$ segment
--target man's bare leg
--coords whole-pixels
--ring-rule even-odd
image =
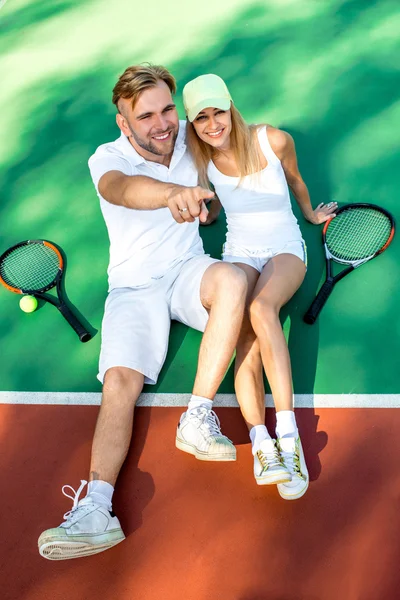
[[[187,412],[182,415],[177,431],[176,446],[182,451],[192,454],[199,460],[216,461],[229,461],[236,460],[236,449],[230,440],[222,434],[217,417],[211,410],[214,397],[225,374],[233,354],[240,330],[243,317],[247,286],[246,275],[231,264],[215,263],[207,269],[203,277],[201,287],[201,300],[203,305],[209,312],[209,318],[200,347],[198,367],[192,395]]]
[[[247,289],[247,281],[244,273],[239,269],[227,263],[217,263],[210,266],[206,271],[203,277],[200,291],[202,304],[209,312],[209,319],[202,340],[199,353],[198,367],[193,390],[194,395],[199,396],[213,400],[222,381],[234,352],[242,323]]]
[[[132,432],[134,408],[143,386],[144,376],[136,371],[122,367],[114,367],[107,371],[104,380],[102,403],[98,418],[93,442],[90,479],[87,496],[79,501],[80,494],[86,482],[82,480],[81,485],[75,494],[72,510],[65,515],[65,521],[58,527],[44,531],[40,536],[38,542],[39,551],[42,556],[51,560],[71,559],[101,552],[123,541],[125,537],[118,519],[111,511],[111,502],[114,485],[129,448]]]
[[[133,419],[135,405],[143,387],[144,377],[141,373],[124,367],[112,367],[105,373],[102,400],[97,422],[92,447],[92,453],[89,480],[102,480],[114,486],[120,470],[128,452],[132,435]]]

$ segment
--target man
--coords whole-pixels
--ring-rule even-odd
[[[199,354],[198,368],[188,409],[182,416],[176,433],[176,446],[202,460],[227,461],[236,459],[235,447],[221,432],[211,405],[234,351],[242,320],[247,286],[244,274],[233,265],[224,264],[205,255],[197,224],[208,219],[204,200],[213,197],[213,193],[197,186],[197,173],[185,145],[185,121],[179,122],[172,96],[176,89],[174,77],[160,66],[135,66],[126,69],[113,90],[113,101],[118,111],[116,119],[122,134],[116,141],[100,146],[88,162],[110,238],[109,290],[102,327],[102,341],[98,379],[103,382],[102,401],[93,442],[87,497],[79,501],[79,496],[86,483],[84,479],[72,498],[73,507],[59,527],[43,532],[39,539],[39,553],[47,559],[58,560],[93,554],[111,547],[124,539],[120,523],[112,511],[112,496],[118,475],[129,449],[135,404],[145,383],[155,384],[166,356],[171,318],[204,332]]]

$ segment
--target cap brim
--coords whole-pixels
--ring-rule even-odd
[[[225,98],[209,98],[197,104],[188,111],[188,119],[192,123],[199,113],[206,108],[212,107],[213,108],[217,108],[223,110],[228,110],[231,105],[231,99]]]

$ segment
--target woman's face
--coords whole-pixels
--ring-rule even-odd
[[[198,136],[202,140],[206,143],[217,149],[229,149],[229,140],[232,127],[231,114],[231,110],[230,109],[226,111],[220,109],[209,107],[201,111],[193,121],[193,125]]]

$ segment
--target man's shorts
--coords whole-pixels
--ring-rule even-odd
[[[220,261],[203,254],[180,263],[171,269],[161,278],[153,279],[147,284],[136,287],[112,289],[107,298],[102,326],[102,338],[98,378],[102,383],[106,372],[110,367],[123,366],[142,373],[145,377],[145,383],[155,384],[166,357],[167,352],[171,320],[177,320],[193,328],[203,332],[208,320],[208,312],[201,303],[200,294],[201,281],[206,270],[209,266]]]
[[[298,241],[292,241],[279,248],[271,248],[252,250],[237,246],[228,242],[224,244],[223,249],[222,260],[225,262],[246,264],[254,268],[261,273],[266,264],[273,258],[281,254],[293,254],[302,260],[307,268],[307,248],[303,239]]]

